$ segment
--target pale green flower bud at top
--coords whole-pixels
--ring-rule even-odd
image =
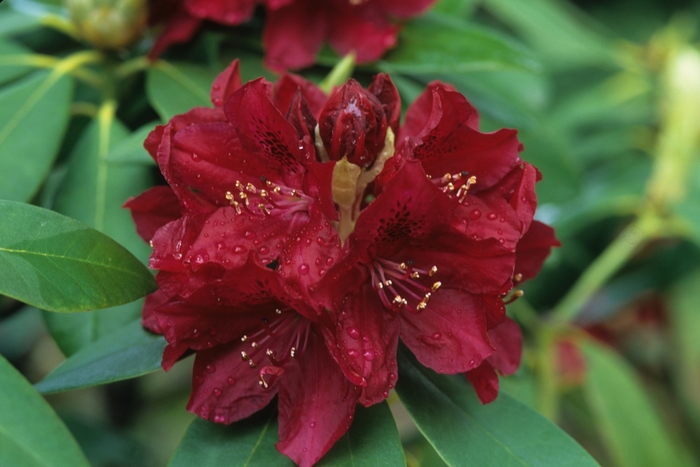
[[[146,0],[65,0],[65,4],[70,13],[72,19],[79,30],[84,40],[99,49],[117,49],[127,47],[140,38],[146,26],[148,10]]]

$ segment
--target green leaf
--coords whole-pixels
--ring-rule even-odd
[[[489,70],[508,69],[518,69],[535,70],[539,66],[527,50],[508,39],[490,30],[437,14],[431,14],[407,23],[401,33],[399,46],[393,50],[379,63],[379,67],[387,71],[411,74],[426,74],[459,73]]]
[[[111,149],[127,138],[128,131],[113,115],[108,108],[103,108],[96,119],[91,122],[76,145],[70,157],[69,170],[58,193],[54,209],[82,222],[108,235],[131,251],[138,258],[145,262],[150,250],[137,234],[129,212],[121,207],[130,196],[136,196],[151,186],[150,168],[145,165],[113,165],[108,162],[107,157]],[[47,322],[50,331],[64,354],[71,355],[79,349],[135,319],[140,314],[142,305],[139,301],[119,307],[77,315],[65,316],[47,315]]]
[[[107,162],[111,164],[138,164],[155,165],[155,161],[149,154],[144,147],[144,142],[149,133],[156,128],[157,123],[153,122],[145,125],[136,130],[123,140],[114,146],[108,153],[106,157]]]
[[[604,65],[613,66],[615,62],[613,53],[614,49],[607,38],[581,20],[581,14],[577,12],[567,3],[557,0],[523,0],[516,2],[509,0],[484,0],[483,7],[517,31],[546,58],[549,66],[556,69],[584,65]]]
[[[318,467],[357,467],[362,466],[385,467],[399,467],[407,465],[397,428],[386,401],[368,408],[364,408],[358,405],[352,425],[350,429],[317,464]]]
[[[140,319],[90,344],[71,356],[34,387],[43,394],[59,392],[109,383],[116,381],[133,378],[158,370],[166,343],[163,337],[149,333],[143,329]]]
[[[47,403],[31,386],[4,358],[0,356],[0,419],[0,465],[16,467],[89,467],[88,463],[72,435]]]
[[[276,411],[266,410],[248,419],[226,426],[217,424],[198,418],[191,424],[169,463],[168,467],[190,467],[194,465],[201,467],[216,467],[224,465],[229,467],[268,466],[291,467],[295,465],[291,460],[277,451],[274,446],[278,439],[277,430]]]
[[[130,302],[155,290],[155,282],[149,271],[125,249],[111,239],[79,222],[51,211],[17,202],[0,200],[0,293],[43,309],[54,311],[81,311]]]
[[[69,109],[72,93],[72,78],[58,72],[42,72],[35,73],[5,89],[0,92],[0,173],[6,174],[0,186],[0,199],[8,199],[26,201],[31,199],[48,173],[59,148],[69,117]]]
[[[40,17],[29,15],[12,9],[9,2],[5,5],[0,5],[0,37],[5,36],[9,36],[29,30],[38,27],[40,24]]]
[[[593,342],[589,342],[583,348],[587,361],[587,377],[583,388],[586,400],[597,424],[600,437],[617,467],[692,466],[685,450],[673,438],[670,431],[661,420],[657,411],[629,365],[612,350]]]
[[[168,121],[174,116],[188,111],[194,107],[200,106],[211,107],[210,94],[210,88],[218,73],[213,70],[192,64],[180,63],[171,63],[159,59],[147,72],[146,91],[149,101],[163,121]]]
[[[277,430],[276,412],[267,409],[251,418],[228,426],[219,425],[198,418],[191,425],[169,464],[169,467],[182,467],[194,465],[201,467],[225,465],[230,467],[245,466],[294,466],[293,462],[278,452],[274,446],[278,439]],[[320,467],[351,467],[355,466],[398,467],[406,466],[406,462],[396,426],[386,402],[369,408],[357,407],[354,421],[350,429],[316,465]]]
[[[473,12],[473,10],[477,7],[481,0],[439,0],[433,7],[431,11],[437,13],[454,16],[465,17]]]
[[[553,424],[535,412],[503,393],[499,394],[497,400],[484,406],[480,403],[473,389],[462,375],[453,377],[437,374],[419,364],[405,348],[399,352],[400,376],[396,389],[403,403],[419,429],[449,466],[460,466],[499,467],[507,465],[538,466],[573,466],[582,467],[599,465],[575,441]]]
[[[0,40],[0,84],[8,82],[29,73],[32,69],[28,64],[23,64],[17,60],[17,56],[29,56],[32,52],[28,49],[12,42],[5,40]]]
[[[690,274],[672,288],[670,304],[672,337],[670,341],[674,344],[674,358],[672,368],[676,390],[687,410],[687,415],[694,424],[696,429],[700,429],[700,339],[697,338],[700,333],[700,313],[698,313],[698,303],[700,303],[700,269]]]

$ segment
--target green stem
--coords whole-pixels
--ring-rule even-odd
[[[559,409],[559,397],[557,367],[557,355],[555,346],[556,340],[556,329],[550,326],[542,325],[536,335],[537,375],[538,392],[537,390],[537,407],[540,413],[550,420],[556,421]]]
[[[656,237],[662,232],[662,221],[654,214],[649,212],[640,216],[639,220],[627,226],[623,231],[584,272],[575,284],[558,304],[553,311],[555,319],[566,322],[573,320],[592,297],[647,241]]]
[[[330,94],[330,93],[334,86],[338,86],[344,83],[347,79],[351,77],[355,66],[355,52],[351,52],[335,65],[331,71],[321,83],[319,86],[326,94]]]
[[[151,61],[145,56],[139,56],[123,63],[116,67],[114,72],[116,79],[122,79],[132,74],[139,72],[148,68],[151,66]]]
[[[43,25],[52,28],[69,36],[77,41],[81,41],[81,34],[75,24],[63,17],[54,14],[50,14],[41,17],[40,22]]]

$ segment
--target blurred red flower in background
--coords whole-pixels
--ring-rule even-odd
[[[410,18],[424,12],[436,0],[180,0],[176,2],[169,0],[157,0],[151,4],[151,23],[165,22],[165,28],[159,37],[151,52],[152,57],[158,56],[172,44],[188,41],[195,33],[203,21],[208,20],[216,23],[234,26],[250,20],[257,4],[264,6],[267,15],[263,38],[266,64],[273,70],[280,71],[305,67],[313,64],[315,56],[326,41],[342,56],[354,50],[359,63],[375,61],[396,44],[399,27],[394,21]]]

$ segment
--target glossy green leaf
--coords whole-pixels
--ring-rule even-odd
[[[617,467],[642,467],[673,466],[683,467],[691,465],[687,453],[672,436],[670,430],[665,426],[653,404],[630,365],[612,350],[600,344],[589,342],[583,348],[587,363],[587,377],[583,388],[587,403],[594,416],[601,439]]]
[[[561,466],[593,467],[599,465],[578,444],[556,426],[532,410],[503,393],[499,394],[497,400],[484,406],[480,403],[474,391],[463,376],[447,376],[437,374],[419,364],[405,348],[400,351],[400,376],[396,389],[403,403],[419,429],[449,466],[501,467],[507,465],[552,467]]]
[[[29,15],[13,9],[9,2],[4,5],[0,4],[0,36],[9,36],[29,30],[38,27],[40,24],[40,18],[37,16]]]
[[[455,16],[464,17],[469,13],[470,13],[477,7],[481,0],[440,0],[432,7],[431,11],[437,13]]]
[[[79,220],[111,237],[127,248],[138,258],[145,262],[151,250],[137,234],[129,212],[121,207],[129,197],[138,195],[152,185],[148,165],[113,165],[108,162],[107,157],[111,149],[126,139],[129,134],[125,127],[108,112],[102,111],[97,118],[90,123],[75,147],[70,157],[68,173],[59,191],[54,207],[57,211]],[[115,308],[68,316],[47,315],[47,323],[54,338],[63,352],[68,356],[140,316],[142,302],[135,302]]]
[[[125,249],[111,239],[79,222],[48,210],[17,202],[0,200],[0,293],[46,310],[59,311],[81,311],[130,302],[155,290],[155,282],[149,271]]]
[[[139,320],[138,320],[90,344],[71,356],[34,387],[41,393],[53,393],[86,387],[105,384],[116,381],[133,378],[158,370],[166,343],[162,336],[152,334],[144,330]]]
[[[27,57],[32,51],[15,43],[8,40],[0,40],[0,84],[2,84],[22,76],[30,72],[33,69],[27,64],[23,64],[21,60],[18,60],[18,57]]]
[[[401,467],[406,465],[406,461],[396,425],[392,414],[386,402],[366,408],[358,405],[352,425],[348,433],[341,438],[316,466],[321,467],[357,467],[362,466],[385,467]]]
[[[546,57],[548,65],[554,68],[563,68],[568,66],[597,64],[614,65],[613,48],[605,36],[581,20],[582,15],[574,10],[572,6],[558,0],[523,0],[516,2],[509,0],[484,0],[483,7],[522,34],[524,38]]]
[[[62,137],[69,118],[69,108],[72,92],[72,79],[64,74],[42,71],[33,74],[12,85],[5,88],[0,92],[0,173],[5,174],[3,181],[0,185],[0,199],[27,201],[35,194],[50,169],[61,142]]]
[[[287,466],[291,467],[295,465],[291,460],[277,451],[274,446],[278,439],[277,430],[277,413],[268,409],[248,419],[227,426],[214,423],[198,418],[189,427],[181,443],[168,464],[169,467],[189,467],[195,465],[199,467],[217,467],[223,465],[230,467],[275,466],[283,467]]]
[[[185,112],[197,106],[211,107],[210,94],[211,86],[218,73],[217,71],[191,64],[181,63],[171,63],[159,59],[147,72],[146,90],[149,101],[163,121],[168,121],[174,116]]]
[[[144,147],[144,142],[149,133],[156,128],[157,123],[153,122],[145,125],[133,132],[127,137],[114,146],[107,154],[106,159],[110,164],[138,164],[155,165],[155,161],[148,153]]]
[[[0,355],[0,428],[0,465],[10,467],[89,467],[88,463],[72,435],[47,403],[18,372]]]
[[[170,462],[168,467],[175,467],[195,465],[202,467],[225,465],[232,467],[242,466],[294,466],[293,462],[276,450],[274,446],[278,439],[276,413],[267,409],[252,418],[227,427],[199,419],[195,420],[190,427]],[[315,466],[322,467],[358,467],[362,466],[385,467],[401,467],[406,465],[406,461],[393,417],[386,403],[382,403],[369,408],[357,407],[354,421],[350,429]]]
[[[379,62],[379,67],[387,71],[414,74],[458,73],[502,69],[523,69],[532,70],[537,68],[537,63],[528,51],[514,42],[492,31],[451,18],[435,14],[431,14],[406,24],[400,36],[400,45]]]

